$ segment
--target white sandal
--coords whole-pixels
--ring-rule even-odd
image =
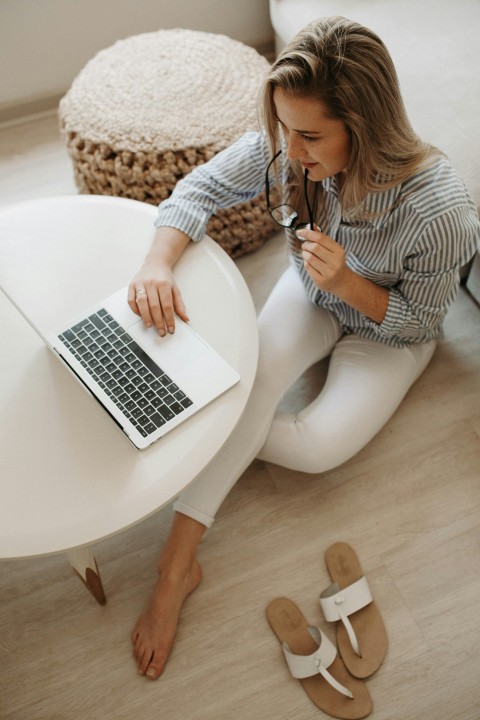
[[[326,620],[332,622],[337,622],[337,647],[346,666],[352,675],[358,678],[366,678],[373,674],[381,664],[387,652],[388,640],[384,622],[374,601],[367,580],[363,574],[357,557],[353,549],[347,543],[335,543],[326,551],[326,563],[333,582],[318,598]]]
[[[288,667],[293,677],[297,679],[303,679],[314,675],[319,674],[336,690],[347,697],[353,699],[353,695],[351,691],[340,683],[329,673],[327,668],[332,665],[337,655],[336,648],[322,631],[317,627],[311,626],[307,626],[307,630],[318,647],[311,655],[297,655],[291,651],[286,641],[282,642],[282,647]]]
[[[363,575],[359,580],[341,590],[338,583],[333,583],[320,595],[319,600],[325,619],[329,622],[341,621],[343,623],[352,647],[357,656],[362,657],[358,640],[353,627],[348,617],[368,605],[373,601],[367,579]]]
[[[286,661],[292,675],[299,680],[308,696],[316,706],[333,717],[352,720],[365,717],[371,712],[372,702],[365,683],[355,678],[349,673],[342,660],[338,655],[335,647],[319,628],[308,626],[306,620],[297,606],[286,598],[277,598],[271,602],[267,608],[267,618],[272,629],[281,643]]]

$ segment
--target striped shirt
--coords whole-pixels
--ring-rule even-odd
[[[354,272],[389,290],[389,302],[384,320],[378,324],[330,293],[320,290],[305,271],[300,253],[291,250],[291,260],[299,272],[307,295],[312,302],[333,312],[345,333],[352,333],[397,347],[429,341],[439,335],[443,318],[457,293],[460,281],[459,271],[473,256],[480,238],[480,224],[475,206],[464,185],[446,158],[440,156],[428,167],[392,189],[368,195],[363,205],[376,216],[368,220],[347,218],[343,215],[339,197],[340,189],[335,176],[322,180],[325,202],[321,217],[315,219],[318,226],[345,249],[347,266]],[[178,183],[171,197],[160,204],[155,225],[178,228],[196,241],[203,237],[209,217],[218,210],[253,199],[265,189],[265,172],[270,158],[268,144],[263,134],[251,132],[195,170]],[[285,164],[279,176],[285,177],[287,159],[284,152],[281,157]]]

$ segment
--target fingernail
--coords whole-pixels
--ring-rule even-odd
[[[146,676],[150,678],[155,678],[155,673],[154,671],[149,669],[146,673]]]
[[[168,332],[171,334],[175,333],[174,332],[174,327],[170,326],[168,328]]]

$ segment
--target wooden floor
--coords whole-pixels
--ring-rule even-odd
[[[109,602],[105,608],[97,605],[74,575],[63,555],[0,562],[0,717],[4,720],[246,720],[307,720],[327,717],[311,704],[298,682],[289,677],[279,646],[266,621],[264,611],[270,599],[283,594],[298,603],[312,624],[320,624],[333,640],[333,629],[322,622],[316,596],[329,582],[323,553],[333,541],[344,540],[355,546],[387,626],[391,646],[383,666],[368,683],[374,703],[374,720],[479,720],[480,714],[480,310],[463,289],[446,319],[444,336],[428,369],[417,382],[392,420],[357,457],[330,473],[310,477],[255,460],[232,491],[200,549],[205,581],[185,605],[175,649],[163,677],[154,684],[138,676],[131,658],[129,633],[153,582],[157,552],[170,522],[170,508],[95,548]],[[42,196],[75,193],[69,161],[58,134],[55,116],[49,116],[0,130],[0,205]],[[260,251],[238,262],[259,308],[286,261],[280,236],[271,239]],[[302,398],[319,383],[316,370],[301,385]]]

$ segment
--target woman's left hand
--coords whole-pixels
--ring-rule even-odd
[[[319,289],[341,296],[343,294],[352,271],[347,267],[345,259],[345,250],[334,240],[317,228],[313,230],[303,229],[297,234],[303,238],[302,253],[305,268],[312,280]]]

